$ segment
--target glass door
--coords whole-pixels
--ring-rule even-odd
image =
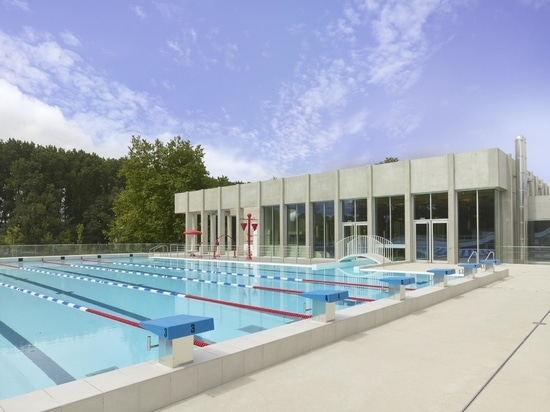
[[[448,262],[448,256],[447,251],[448,251],[447,228],[447,221],[431,221],[431,233],[432,245],[431,249],[432,257],[432,261],[443,262]]]
[[[345,238],[350,237],[355,235],[355,224],[353,223],[344,223],[343,229],[343,237]]]
[[[417,261],[432,262],[448,262],[448,257],[447,220],[423,220],[415,222],[415,255]]]
[[[368,234],[368,224],[366,223],[357,223],[354,222],[350,223],[344,223],[343,226],[344,238],[352,236],[354,237]]]
[[[430,261],[429,246],[430,241],[429,236],[429,228],[428,221],[421,221],[419,222],[415,222],[415,256],[417,261]]]
[[[347,222],[343,224],[343,231],[344,239],[349,239],[343,249],[344,256],[357,253],[357,249],[361,243],[357,243],[360,241],[356,238],[364,235],[368,235],[368,224],[366,223]]]

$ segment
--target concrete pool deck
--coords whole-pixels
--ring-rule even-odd
[[[500,265],[496,270],[508,269],[510,275],[503,279],[347,338],[224,384],[159,410],[169,412],[196,410],[222,411],[320,411],[331,410],[364,411],[545,411],[550,409],[550,265]],[[424,271],[429,267],[421,264],[402,264],[398,270]]]

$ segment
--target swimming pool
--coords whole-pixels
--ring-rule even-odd
[[[214,318],[214,330],[195,336],[198,345],[206,345],[227,340],[310,317],[310,302],[298,295],[303,292],[320,289],[346,289],[350,298],[338,303],[337,309],[387,297],[385,285],[379,280],[385,272],[356,273],[352,268],[313,268],[309,266],[244,263],[221,261],[145,258],[53,259],[0,264],[0,361],[3,366],[0,383],[0,399],[158,358],[157,350],[147,351],[146,343],[149,332],[137,327],[138,322],[182,313]]]

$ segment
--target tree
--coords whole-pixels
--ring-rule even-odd
[[[19,227],[20,226],[15,225],[8,228],[5,237],[5,243],[13,246],[20,243],[22,239],[21,231]]]
[[[376,163],[376,164],[380,164],[391,163],[397,162],[400,160],[396,157],[386,157],[384,160],[384,161]]]
[[[138,136],[133,136],[128,156],[122,159],[120,175],[125,181],[125,188],[115,198],[113,208],[115,217],[109,226],[108,238],[113,242],[131,243],[172,242],[180,240],[183,227],[182,218],[174,213],[174,195],[179,192],[197,190],[210,187],[219,180],[211,178],[203,162],[204,152],[200,145],[193,147],[189,141],[184,141],[178,136],[164,144],[158,139],[151,143]]]
[[[113,216],[112,205],[114,197],[121,189],[124,182],[117,176],[122,161],[113,159],[103,159],[96,155],[74,150],[69,152],[50,146],[45,147],[25,142],[10,139],[4,142],[0,139],[0,240],[5,239],[9,227],[16,226],[20,228],[21,243],[71,243],[77,241],[76,225],[84,224],[83,239],[90,243],[100,243],[105,242],[104,232]]]

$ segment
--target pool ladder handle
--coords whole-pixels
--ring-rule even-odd
[[[159,347],[159,345],[158,343],[154,345],[151,344],[151,336],[147,336],[147,350],[149,351],[153,348]]]
[[[304,301],[303,308],[304,313],[307,313],[308,311],[312,311],[312,308],[307,308],[306,304]]]

